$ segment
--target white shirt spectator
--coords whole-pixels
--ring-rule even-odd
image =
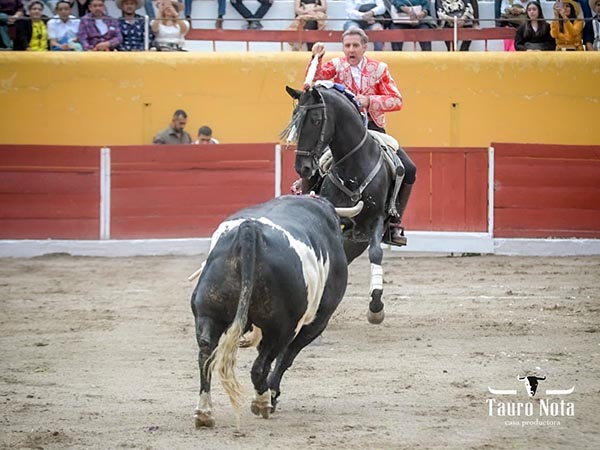
[[[376,4],[376,7],[371,9],[375,16],[383,15],[386,10],[383,0],[346,0],[346,11],[347,15],[350,20],[362,20],[365,11],[359,13],[359,8],[363,5]]]
[[[65,22],[60,19],[58,14],[48,21],[47,28],[48,39],[54,39],[60,42],[67,42],[76,39],[80,21],[70,14],[67,21]]]

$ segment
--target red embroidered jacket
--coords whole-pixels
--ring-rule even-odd
[[[323,64],[320,59],[314,80],[330,80],[343,85],[355,94],[365,95],[369,96],[370,104],[367,112],[373,121],[380,127],[385,128],[385,117],[383,113],[400,110],[403,105],[402,97],[393,78],[391,76],[387,64],[365,57],[365,62],[361,74],[361,86],[356,86],[350,66],[345,57],[333,59]]]

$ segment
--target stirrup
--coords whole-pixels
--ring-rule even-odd
[[[390,245],[402,247],[407,245],[407,239],[404,234],[404,227],[394,223],[389,225],[388,228],[384,234],[383,243]]]

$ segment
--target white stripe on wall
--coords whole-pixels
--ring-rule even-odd
[[[282,166],[281,145],[276,143],[275,148],[275,197],[281,196],[281,190],[282,170]]]
[[[100,154],[101,161],[100,166],[100,240],[106,240],[110,239],[110,227],[111,195],[111,157],[110,148],[102,147]]]

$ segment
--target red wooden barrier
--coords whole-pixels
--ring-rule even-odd
[[[524,237],[537,238],[554,237],[559,238],[573,237],[600,238],[600,146],[577,146],[502,144],[493,144],[495,151],[495,201],[494,214],[495,220],[494,235],[498,237]]]
[[[488,225],[488,158],[487,149],[481,148],[407,148],[406,150],[417,167],[417,180],[403,221],[407,229],[427,231],[457,231],[486,232]],[[298,177],[294,169],[294,152],[290,150],[283,151],[282,164],[282,193],[289,193],[290,184]]]
[[[98,148],[79,147],[10,145],[0,145],[0,239],[99,239],[100,168],[100,153]]]
[[[216,146],[161,146],[111,147],[112,188],[111,193],[111,237],[116,239],[131,238],[162,238],[209,237],[223,219],[234,212],[249,205],[266,201],[274,196],[274,144],[223,144]]]

